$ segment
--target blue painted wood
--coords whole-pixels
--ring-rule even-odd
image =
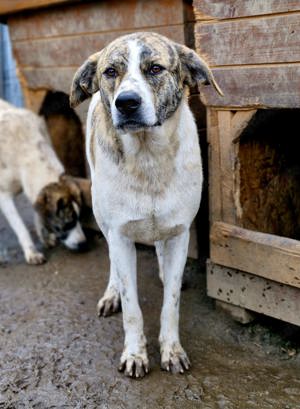
[[[23,97],[19,81],[16,74],[16,65],[13,57],[8,27],[6,25],[0,24],[0,96],[11,103],[16,106],[23,106]]]

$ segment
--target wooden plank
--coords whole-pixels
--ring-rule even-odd
[[[35,8],[51,6],[59,4],[68,2],[69,3],[73,2],[74,4],[74,0],[1,0],[0,5],[0,15],[15,13],[26,10],[31,9],[35,9]]]
[[[216,299],[260,313],[291,323],[295,325],[300,325],[300,292],[299,288],[281,284],[275,282],[252,274],[249,274],[239,270],[223,267],[210,262],[207,267],[207,287],[208,295]]]
[[[58,67],[79,66],[92,54],[100,50],[112,41],[121,35],[130,33],[133,30],[118,32],[108,32],[104,33],[69,36],[68,37],[37,40],[31,40],[24,42],[13,42],[13,48],[14,54],[20,66],[27,67]],[[174,40],[179,42],[184,43],[184,25],[178,25],[174,26],[154,27],[152,31],[165,35]]]
[[[221,202],[222,195],[220,167],[220,145],[218,123],[218,118],[217,111],[208,107],[207,112],[207,130],[208,152],[208,167],[209,189],[209,216],[210,224],[215,221],[222,221],[222,200]]]
[[[9,22],[12,41],[40,38],[55,37],[84,33],[107,32],[127,30],[133,31],[143,28],[151,32],[151,27],[159,26],[184,24],[184,12],[182,0],[155,0],[151,1],[129,0],[124,1],[116,0],[109,1],[85,2],[78,4],[74,7],[68,6],[44,10],[40,10],[29,13],[16,15],[9,19]]]
[[[236,224],[236,216],[234,196],[235,188],[235,152],[236,146],[232,143],[231,132],[231,123],[233,115],[231,111],[218,111],[218,127],[220,150],[220,170],[222,197],[221,195],[222,209],[222,220],[228,223]]]
[[[204,20],[211,19],[230,19],[251,16],[267,15],[270,14],[291,12],[300,10],[300,2],[297,0],[253,0],[249,1],[235,0],[213,0],[215,1],[207,0],[194,0],[193,3],[196,19]]]
[[[236,108],[246,107],[251,108],[263,107],[286,108],[300,108],[300,95],[299,91],[300,75],[300,64],[289,64],[285,65],[280,65],[260,66],[236,68],[220,68],[212,69],[217,82],[223,91],[224,97],[219,96],[211,86],[201,86],[201,99],[205,105],[217,107]]]
[[[197,23],[195,27],[195,32],[196,48],[199,53],[206,56],[211,66],[219,66],[270,63],[295,62],[300,62],[300,13],[279,16],[273,17],[223,22],[215,22],[203,24]]]
[[[300,242],[295,240],[264,233],[257,232],[220,222],[217,222],[212,225],[210,237],[210,243],[211,259],[214,263],[252,273],[265,278],[300,288]]]
[[[41,89],[62,91],[69,94],[70,88],[74,74],[75,74],[77,67],[72,67],[58,68],[52,67],[54,68],[24,69],[20,69],[24,79],[22,86],[27,87],[31,89]]]

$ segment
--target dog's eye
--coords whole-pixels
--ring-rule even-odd
[[[155,64],[150,67],[149,72],[152,75],[156,75],[163,71],[164,69],[165,68],[157,64]]]
[[[116,75],[118,75],[116,70],[114,68],[110,67],[111,68],[107,68],[104,72],[104,74],[108,77],[114,78],[118,76]]]

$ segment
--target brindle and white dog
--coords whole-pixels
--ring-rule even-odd
[[[93,208],[96,219],[108,242],[111,265],[110,277],[107,289],[98,304],[99,315],[106,315],[117,310],[121,299],[125,337],[125,344],[120,363],[120,370],[125,370],[126,375],[141,378],[149,369],[142,315],[138,301],[136,275],[136,255],[135,242],[155,244],[158,259],[160,276],[164,285],[164,293],[159,340],[161,353],[161,365],[163,369],[177,373],[189,369],[190,362],[180,342],[178,329],[181,280],[187,256],[190,226],[199,208],[202,182],[202,167],[196,125],[187,101],[186,87],[203,82],[211,84],[221,93],[207,64],[192,50],[155,33],[135,33],[118,38],[101,51],[91,56],[78,70],[73,80],[70,99],[71,105],[75,106],[93,95],[88,114],[86,151],[91,172]]]
[[[28,230],[18,212],[13,200],[15,195],[23,191],[35,209],[35,218],[37,233],[45,246],[54,246],[57,241],[61,241],[70,249],[77,250],[84,246],[86,239],[79,221],[79,216],[81,204],[81,192],[79,187],[72,178],[64,175],[64,169],[57,157],[52,147],[45,123],[41,117],[26,109],[17,108],[0,99],[0,142],[1,146],[0,155],[0,208],[17,236],[26,260],[30,264],[39,264],[45,261],[44,255],[36,249]]]

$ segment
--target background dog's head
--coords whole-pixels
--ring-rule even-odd
[[[199,83],[211,83],[217,91],[222,94],[207,64],[192,50],[182,45],[176,43],[156,33],[135,33],[118,38],[101,51],[91,56],[76,72],[71,89],[70,102],[73,108],[99,90],[103,104],[111,116],[114,127],[126,131],[136,131],[150,127],[159,126],[175,112],[182,98],[184,86],[193,86]]]
[[[38,214],[42,227],[46,229],[47,232],[54,234],[58,241],[62,242],[67,247],[72,250],[83,250],[86,246],[86,238],[79,220],[82,203],[81,190],[74,180],[70,177],[66,176],[62,176],[59,182],[50,184],[44,187],[40,193],[34,205],[34,207]]]

